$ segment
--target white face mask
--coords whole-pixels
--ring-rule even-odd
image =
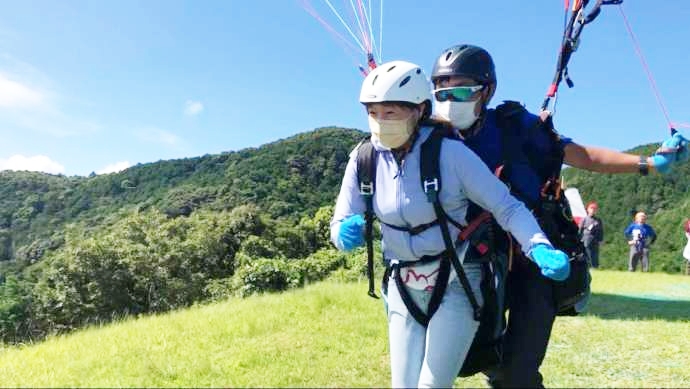
[[[388,148],[393,149],[400,147],[410,138],[410,136],[414,131],[417,125],[417,115],[411,114],[407,119],[396,119],[378,120],[371,116],[369,116],[369,125],[372,136],[378,138],[382,145]]]
[[[478,101],[458,102],[448,100],[442,102],[436,101],[436,113],[439,117],[452,123],[455,128],[462,130],[466,129],[472,126],[479,117],[475,112],[475,107]]]

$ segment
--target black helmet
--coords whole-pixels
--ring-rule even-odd
[[[431,78],[434,83],[439,78],[447,76],[462,76],[471,78],[482,84],[496,84],[496,75],[493,61],[489,53],[485,50],[477,46],[466,44],[460,44],[451,47],[443,51],[436,61],[433,68]]]

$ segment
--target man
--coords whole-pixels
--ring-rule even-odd
[[[544,183],[538,164],[530,164],[525,152],[543,157],[540,161],[545,161],[550,156],[562,154],[562,161],[574,167],[601,173],[639,173],[645,175],[650,171],[668,173],[674,163],[687,159],[687,140],[678,134],[664,142],[664,147],[672,152],[645,157],[598,147],[580,145],[568,138],[558,135],[552,128],[521,134],[504,133],[498,128],[496,110],[486,108],[496,89],[497,83],[493,60],[487,51],[477,46],[462,44],[445,49],[435,62],[431,78],[434,86],[435,116],[451,123],[465,139],[466,143],[485,163],[493,171],[503,163],[507,155],[511,155],[510,168],[503,172],[512,192],[533,210],[541,205],[540,191]],[[523,258],[514,258],[512,269],[508,277],[507,296],[510,311],[504,343],[504,362],[500,368],[487,373],[491,387],[543,387],[539,368],[544,358],[557,311],[553,293],[553,283],[543,275],[534,263]],[[549,112],[543,112],[538,116],[525,111],[522,122],[534,124],[538,119],[550,124]],[[468,212],[467,221],[473,216]]]
[[[638,262],[642,263],[641,267],[643,272],[649,272],[649,248],[655,241],[657,236],[654,230],[650,225],[646,224],[647,215],[641,211],[636,213],[634,222],[629,225],[625,230],[624,234],[630,247],[629,256],[629,263],[628,270],[632,272],[636,271]]]
[[[591,268],[598,268],[599,264],[599,246],[602,241],[603,243],[603,224],[600,218],[595,215],[598,210],[598,206],[596,202],[591,202],[586,206],[587,216],[582,221],[579,226],[579,234],[583,243],[591,264]]]

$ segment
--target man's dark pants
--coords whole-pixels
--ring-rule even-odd
[[[524,258],[515,258],[513,264],[513,268],[508,278],[507,291],[507,297],[509,304],[509,312],[507,332],[504,341],[504,364],[498,369],[487,373],[490,385],[494,388],[520,387],[525,388],[543,388],[542,376],[539,372],[539,368],[545,356],[552,328],[556,314],[556,310],[554,302],[552,281],[541,274],[539,268],[532,262]]]

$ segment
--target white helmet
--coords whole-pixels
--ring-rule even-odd
[[[425,101],[431,102],[432,97],[430,84],[424,72],[419,66],[409,62],[403,61],[392,61],[380,65],[371,71],[365,79],[362,85],[360,96],[360,103],[402,102],[406,102],[414,104],[419,104]]]

